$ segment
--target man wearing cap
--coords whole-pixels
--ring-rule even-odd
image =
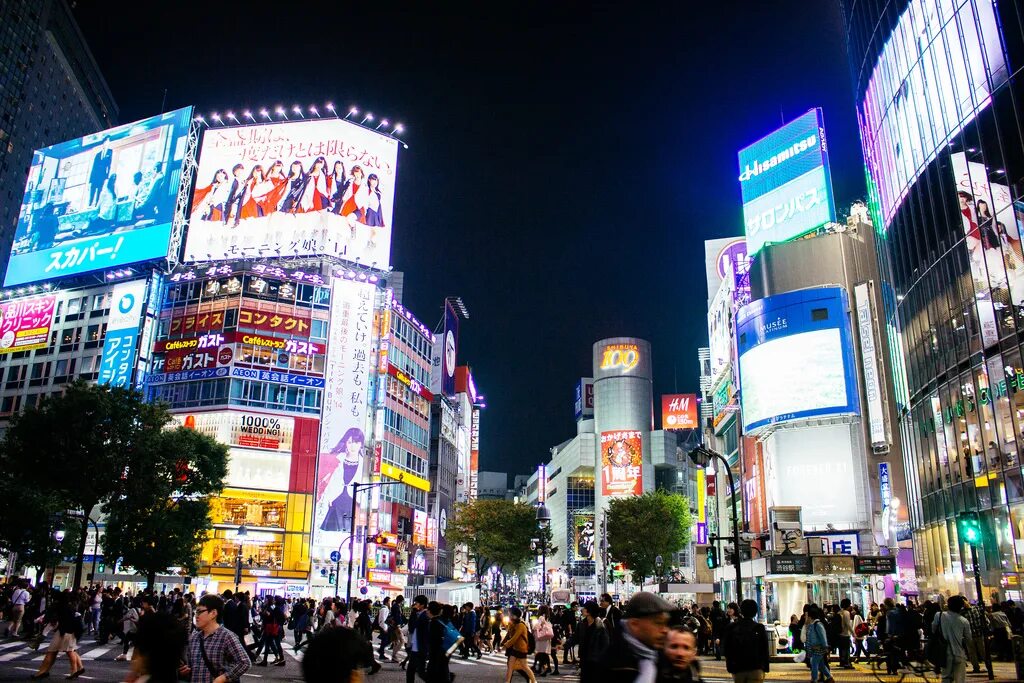
[[[627,605],[619,628],[613,631],[610,644],[602,663],[603,670],[602,681],[621,683],[653,683],[657,680],[659,659],[668,634],[669,614],[675,607],[657,595],[646,591],[634,595]]]

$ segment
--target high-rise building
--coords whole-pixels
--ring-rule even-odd
[[[575,391],[576,436],[552,448],[549,459],[526,481],[525,500],[533,505],[543,501],[551,514],[552,545],[558,549],[547,560],[549,590],[568,590],[581,599],[590,599],[606,589],[620,593],[626,589],[625,575],[606,578],[612,563],[604,560],[601,524],[611,499],[638,495],[658,489],[684,494],[691,501],[691,512],[696,513],[695,471],[679,446],[685,441],[681,431],[654,429],[653,385],[650,343],[638,338],[620,337],[601,340],[594,344],[591,377],[581,378]],[[687,546],[666,561],[666,567],[675,567],[692,582],[693,554]]]
[[[904,1],[850,0],[844,2],[847,39],[882,280],[882,324],[890,342],[898,431],[903,443],[911,527],[920,594],[965,593],[968,597],[1021,599],[1021,577],[1024,570],[1024,420],[1024,367],[1020,346],[1024,338],[1024,252],[1021,248],[1024,207],[1024,141],[1022,137],[1021,70],[1024,65],[1024,7],[1013,0]],[[957,529],[964,514],[979,512],[983,538],[978,550],[982,595],[975,596],[970,545]]]
[[[66,0],[8,0],[0,4],[0,272],[4,272],[17,223],[33,150],[110,127],[116,124],[118,110],[111,93],[79,29]]]

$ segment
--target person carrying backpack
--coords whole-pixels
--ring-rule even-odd
[[[966,679],[966,669],[968,645],[972,638],[970,623],[961,615],[966,607],[966,601],[962,596],[956,595],[948,598],[948,611],[937,613],[931,626],[932,636],[928,655],[933,664],[938,665],[942,659],[941,653],[943,643],[945,654],[942,664],[942,683],[963,683]],[[938,658],[933,654],[935,650],[940,650]]]
[[[723,635],[722,648],[725,656],[727,669],[736,683],[759,683],[764,680],[765,675],[769,670],[769,648],[768,635],[764,625],[754,621],[759,608],[754,600],[747,599],[740,604],[740,618],[728,626]]]

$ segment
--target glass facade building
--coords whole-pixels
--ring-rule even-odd
[[[1024,72],[1024,8],[1011,0],[848,0],[844,3],[847,38],[880,263],[885,284],[883,294],[901,436],[903,440],[916,565],[922,595],[948,590],[974,596],[969,548],[958,538],[956,518],[966,511],[980,510],[984,536],[979,558],[985,599],[997,590],[1001,599],[1020,599],[1020,577],[1024,567],[1024,372],[1020,347],[1024,337],[1024,254],[1021,247],[1024,228]]]

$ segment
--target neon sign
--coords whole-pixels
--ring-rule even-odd
[[[616,344],[605,347],[602,357],[600,368],[602,370],[620,369],[624,372],[628,372],[635,368],[639,362],[640,357],[638,345],[634,344]]]

